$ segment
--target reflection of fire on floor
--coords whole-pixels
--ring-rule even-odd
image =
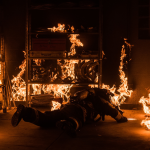
[[[124,115],[128,118],[133,118],[137,120],[130,120],[124,123],[117,123],[114,119],[109,116],[106,116],[105,121],[100,121],[96,123],[87,124],[83,126],[77,134],[77,138],[73,138],[68,137],[65,133],[62,133],[62,131],[55,128],[49,129],[44,129],[27,122],[21,121],[19,125],[15,128],[10,125],[10,120],[15,110],[12,110],[10,113],[0,114],[0,141],[0,146],[1,150],[14,149],[24,150],[31,149],[41,150],[48,149],[46,150],[55,149],[63,149],[62,146],[66,149],[80,150],[84,148],[85,149],[90,150],[94,149],[111,150],[149,150],[150,146],[150,142],[149,135],[150,137],[150,132],[149,132],[143,128],[141,128],[140,123],[144,117],[143,110],[124,110]]]

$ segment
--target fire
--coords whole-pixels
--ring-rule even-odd
[[[150,118],[148,117],[146,117],[145,120],[142,120],[141,125],[148,129],[149,131],[150,129]]]
[[[142,103],[143,105],[143,109],[145,114],[146,113],[148,115],[150,115],[150,111],[148,106],[146,105],[149,104],[150,104],[150,92],[148,95],[148,98],[144,98],[144,96],[141,97],[139,103]]]
[[[21,101],[19,100],[24,101],[25,101],[26,95],[26,84],[23,78],[22,77],[25,71],[26,65],[26,59],[24,59],[24,60],[20,66],[19,65],[19,69],[21,69],[21,70],[18,75],[11,80],[12,84],[12,98],[16,101]]]
[[[62,98],[67,100],[68,102],[69,98],[70,94],[69,95],[70,91],[70,90],[73,85],[71,84],[64,84],[66,85],[60,84],[45,84],[47,85],[43,85],[42,90],[43,90],[45,94],[53,94],[55,99],[55,97],[61,97],[62,97]]]
[[[55,99],[56,96],[57,97],[62,97],[64,101],[69,101],[70,94],[70,90],[73,85],[74,84],[36,84],[32,84],[33,91],[34,92],[30,94],[41,94],[42,90],[44,93],[45,94],[53,94]],[[23,100],[24,102],[26,98],[26,84],[24,80],[22,79],[22,75],[24,74],[26,66],[26,58],[19,67],[21,70],[18,75],[11,80],[12,84],[13,97],[12,98],[17,101]],[[72,83],[76,82],[75,81],[75,64],[78,63],[78,60],[64,60],[64,62],[62,65],[61,61],[63,60],[57,60],[57,64],[61,66],[62,72],[62,80],[67,79],[65,78],[69,77],[68,79],[72,81]],[[77,39],[77,36],[79,36],[79,34],[70,34],[69,37],[70,37],[69,39],[72,44],[69,52],[68,53],[69,56],[74,56],[76,53],[75,47],[78,46],[83,46],[83,43],[79,40],[81,39]],[[66,32],[65,28],[65,24],[62,24],[58,23],[58,27],[49,28],[47,29],[52,31],[50,32],[58,32],[62,33]],[[37,66],[41,66],[41,64],[43,60],[41,59],[33,59],[33,61]],[[50,80],[52,82],[54,82],[57,78],[57,74],[53,74]],[[73,25],[71,28],[71,32],[74,33],[74,28]],[[57,104],[57,107],[57,108],[61,105]],[[56,105],[56,103],[53,102],[53,105]],[[54,110],[56,107],[53,107]]]
[[[125,53],[126,49],[125,50],[125,45],[123,45],[121,51],[120,63],[119,70],[120,75],[119,75],[121,82],[121,86],[120,84],[118,91],[117,89],[118,94],[114,92],[116,92],[116,87],[114,84],[112,88],[109,87],[111,86],[103,84],[102,87],[103,89],[107,89],[115,95],[113,96],[111,96],[111,100],[112,104],[113,104],[119,107],[121,103],[122,104],[126,99],[125,96],[126,96],[130,97],[132,92],[133,92],[132,90],[128,90],[128,80],[126,76],[125,78],[125,72],[123,70],[124,62],[123,62],[125,57],[126,57],[127,54]],[[132,45],[129,44],[126,40],[125,38],[125,43],[130,49]]]
[[[52,102],[52,106],[51,111],[55,110],[60,109],[61,105],[59,102],[53,101]]]
[[[143,110],[146,115],[146,117],[143,121],[142,119],[141,125],[147,127],[145,128],[150,129],[150,110],[148,105],[150,105],[150,92],[148,95],[148,98],[146,98],[143,96],[140,98],[139,103],[142,103],[143,107]]]
[[[55,26],[52,28],[47,28],[47,29],[52,31],[50,32],[58,32],[62,33],[65,32],[65,24],[62,24],[58,23],[58,27],[55,27]]]
[[[79,40],[81,39],[77,39],[77,36],[79,36],[79,34],[70,34],[69,36],[70,38],[69,39],[72,44],[70,48],[70,53],[69,51],[68,56],[74,56],[76,53],[75,46],[82,46],[83,48],[83,43]]]
[[[63,70],[62,75],[62,80],[63,80],[68,77],[69,77],[68,80],[75,80],[75,64],[76,64],[80,61],[78,60],[64,60],[64,63],[61,63],[62,60],[57,60],[58,66],[59,64],[62,70]]]

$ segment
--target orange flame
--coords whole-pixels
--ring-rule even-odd
[[[41,94],[41,90],[42,91],[46,94],[53,94],[55,98],[56,97],[62,97],[63,99],[64,100],[69,101],[70,94],[70,90],[73,85],[73,84],[43,84],[45,85],[39,84],[32,84],[33,91],[34,92],[30,94]],[[12,81],[13,85],[12,87],[14,92],[13,97],[14,99],[19,101],[20,100],[19,98],[21,94],[23,100],[25,100],[26,96],[26,84],[24,80],[20,77],[24,74],[26,66],[26,59],[25,59],[22,64],[22,65],[18,67],[21,69],[20,73],[16,76],[18,77],[14,77]],[[64,60],[64,64],[61,63],[61,60],[57,60],[57,64],[61,66],[62,74],[62,80],[63,80],[69,76],[71,81],[72,79],[72,83],[76,82],[75,81],[75,64],[78,63],[79,60]],[[73,56],[76,54],[76,50],[75,47],[78,46],[83,46],[83,43],[79,40],[81,39],[77,39],[77,36],[79,36],[79,34],[70,34],[69,37],[69,39],[72,44],[70,48],[70,52],[68,52],[68,56]],[[65,25],[63,24],[58,23],[58,27],[49,28],[47,29],[52,31],[50,32],[59,32],[61,33],[66,32],[65,27]],[[41,66],[42,59],[35,59],[33,60],[37,66]],[[55,81],[56,78],[57,80],[57,74],[53,74],[50,80],[51,80],[51,82]],[[56,105],[56,102],[53,102],[53,110],[59,107],[61,105],[57,104],[56,108],[54,105]],[[74,27],[72,25],[71,29],[71,32],[74,33]],[[96,79],[96,82],[98,82],[98,74]],[[92,84],[91,86],[93,86]]]
[[[65,32],[65,24],[62,24],[62,26],[59,22],[58,24],[58,27],[55,27],[55,26],[52,28],[47,28],[47,29],[52,31],[50,32],[61,32],[61,33]]]
[[[51,111],[57,110],[60,109],[61,105],[61,103],[54,101],[52,101],[52,106]]]
[[[142,119],[141,125],[147,127],[145,128],[150,129],[150,110],[148,106],[146,105],[150,105],[150,92],[148,95],[148,98],[144,98],[144,96],[141,97],[139,101],[140,104],[141,102],[143,106],[143,110],[147,117],[143,120]]]
[[[145,127],[146,129],[150,130],[150,118],[148,117],[146,117],[145,120],[142,120],[141,125]]]
[[[64,60],[64,62],[62,65],[61,60],[57,60],[58,66],[59,64],[62,70],[63,70],[62,75],[62,80],[63,80],[68,77],[70,77],[70,80],[75,80],[75,64],[76,64],[80,61],[78,60]]]
[[[133,92],[132,90],[128,90],[128,80],[126,76],[125,78],[125,71],[124,73],[123,68],[124,64],[123,61],[127,54],[125,52],[125,45],[123,45],[121,51],[120,63],[119,70],[120,75],[119,76],[121,80],[121,85],[120,85],[118,90],[116,90],[120,93],[119,94],[115,93],[116,89],[115,85],[114,84],[112,88],[111,89],[109,85],[107,85],[103,84],[102,87],[103,89],[107,89],[115,95],[113,96],[111,96],[111,100],[112,104],[117,105],[115,106],[120,106],[120,104],[121,104],[127,99],[123,96],[127,96],[130,97],[132,92]],[[130,44],[125,41],[125,44],[127,44],[127,46],[131,46]]]
[[[19,69],[21,69],[21,70],[18,75],[11,80],[12,84],[12,99],[16,100],[14,101],[21,101],[19,100],[24,101],[25,101],[26,95],[26,84],[23,78],[22,77],[25,71],[26,65],[26,59],[24,59],[24,60],[20,66],[19,65]]]
[[[69,51],[68,56],[74,56],[76,53],[75,46],[82,46],[83,48],[83,43],[79,40],[81,39],[77,39],[77,36],[79,36],[79,34],[70,34],[69,36],[70,38],[69,39],[72,44],[70,48],[70,53]]]

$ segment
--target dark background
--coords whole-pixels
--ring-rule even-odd
[[[105,53],[105,59],[103,59],[103,70],[102,83],[107,84],[111,86],[115,83],[118,87],[120,83],[118,68],[119,69],[120,58],[122,45],[124,44],[124,38],[127,38],[129,43],[135,46],[132,49],[132,59],[130,62],[127,72],[128,72],[129,86],[133,91],[131,98],[127,100],[127,103],[137,104],[141,96],[147,96],[147,91],[144,89],[150,87],[150,68],[149,70],[150,60],[149,58],[150,54],[150,44],[149,37],[143,38],[145,37],[139,38],[139,28],[138,24],[139,20],[139,1],[135,0],[104,0],[103,3],[103,50]],[[1,23],[3,26],[2,31],[4,32],[5,42],[5,55],[8,72],[11,79],[13,75],[17,75],[19,71],[19,66],[23,60],[24,56],[23,52],[25,49],[25,33],[26,11],[26,0],[4,0],[3,3],[1,1],[1,12],[3,9],[3,13],[0,14],[1,19]],[[98,26],[98,15],[96,15],[98,10],[94,10],[94,12],[89,10],[83,11],[85,10],[67,10],[55,11],[54,9],[53,13],[46,13],[45,18],[41,17],[39,12],[37,13],[39,18],[38,22],[35,22],[34,19],[38,19],[33,17],[34,28],[37,24],[40,25],[47,24],[51,27],[53,26],[57,26],[57,23],[68,23],[77,27],[81,25],[86,26]],[[85,48],[87,43],[81,36],[81,41],[83,39],[83,43],[85,43]],[[70,14],[75,14],[71,19]],[[146,4],[150,2],[147,0]],[[45,23],[42,19],[47,21]],[[61,14],[64,17],[60,17]]]

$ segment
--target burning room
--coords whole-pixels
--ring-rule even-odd
[[[150,149],[150,142],[149,138],[150,132],[150,74],[149,67],[150,61],[149,57],[150,49],[150,0],[91,0],[0,0],[0,48],[0,132],[0,150],[15,149],[35,149],[44,150],[55,149],[111,149]],[[55,124],[55,127],[47,128],[49,124]]]

